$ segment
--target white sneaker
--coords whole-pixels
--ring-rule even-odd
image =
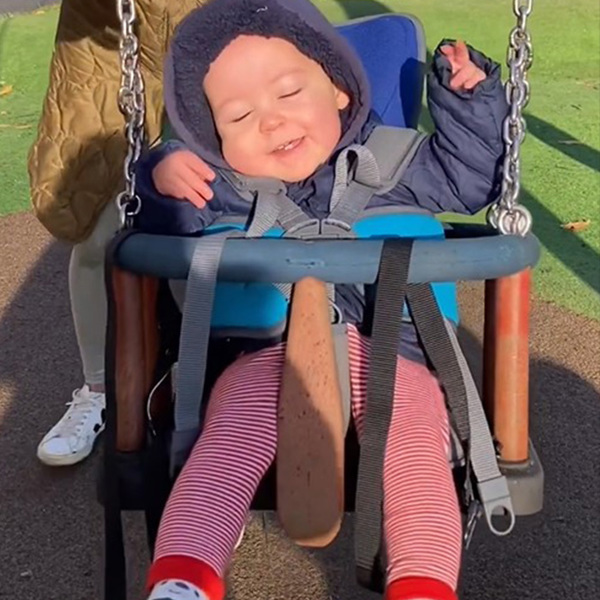
[[[208,600],[208,598],[201,590],[189,583],[178,580],[166,580],[156,585],[147,600]]]
[[[72,395],[72,401],[67,403],[68,409],[64,415],[54,427],[44,436],[37,449],[37,455],[41,462],[50,466],[63,466],[72,465],[83,460],[91,453],[96,439],[105,427],[105,393],[90,392],[89,386],[85,385],[80,389],[75,390]]]

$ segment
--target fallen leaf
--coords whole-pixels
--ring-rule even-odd
[[[11,85],[3,85],[0,89],[0,97],[5,96],[12,94],[13,90],[13,86]]]
[[[576,82],[578,85],[582,85],[588,88],[594,89],[594,90],[598,89],[598,81],[596,80],[580,80]]]
[[[566,230],[573,232],[580,232],[588,229],[591,223],[591,220],[588,219],[584,220],[566,223],[562,224],[561,227]]]

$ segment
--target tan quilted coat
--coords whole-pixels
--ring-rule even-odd
[[[122,186],[122,165],[125,152],[124,121],[116,102],[120,79],[118,44],[119,27],[115,0],[63,0],[51,66],[49,86],[43,107],[37,138],[30,151],[29,164],[32,201],[35,213],[43,225],[57,238],[73,242],[83,241],[93,230],[98,216]],[[168,40],[178,22],[191,10],[205,0],[136,0],[141,46],[141,64],[146,86],[148,139],[153,140],[159,135],[163,107],[161,90],[162,62]]]

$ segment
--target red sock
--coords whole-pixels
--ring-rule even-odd
[[[385,596],[385,600],[458,600],[456,593],[446,584],[434,579],[422,577],[411,577],[409,578],[402,578],[395,581],[388,585]]]
[[[169,556],[159,559],[153,563],[148,574],[147,586],[149,590],[162,581],[170,579],[181,580],[194,585],[207,595],[210,600],[224,600],[225,594],[225,586],[224,582],[216,573],[213,569],[201,561],[187,556]]]

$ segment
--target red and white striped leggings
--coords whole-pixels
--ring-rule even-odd
[[[223,373],[213,390],[203,431],[175,486],[164,513],[157,540],[154,563],[150,573],[150,584],[166,578],[181,578],[199,584],[195,577],[182,577],[182,567],[193,569],[194,563],[207,567],[221,579],[226,572],[256,489],[275,456],[277,440],[277,405],[285,350],[282,344],[240,358]],[[384,465],[384,531],[388,560],[388,591],[394,582],[421,580],[439,583],[448,592],[423,594],[423,598],[453,598],[457,583],[461,554],[461,520],[448,457],[449,427],[443,394],[435,377],[426,367],[399,357],[398,361],[393,412]],[[364,420],[370,344],[355,328],[349,328],[349,339],[352,401],[352,411],[360,440]],[[417,595],[388,594],[388,598],[421,598]]]

